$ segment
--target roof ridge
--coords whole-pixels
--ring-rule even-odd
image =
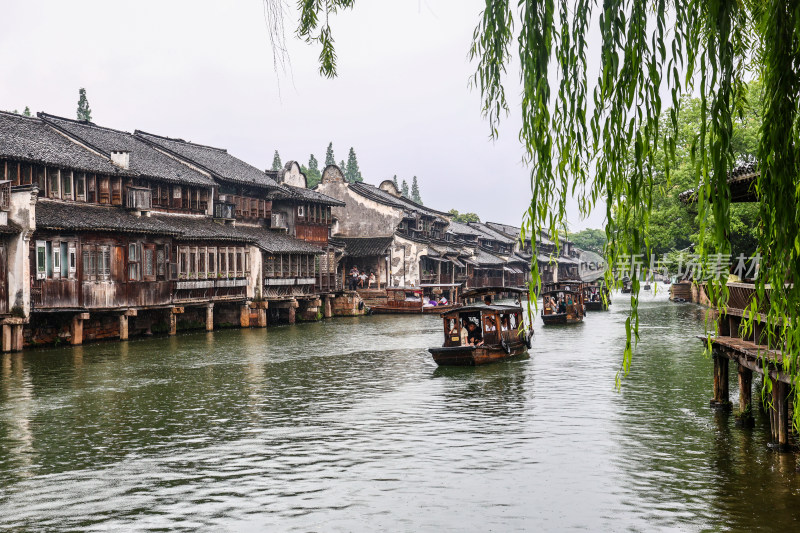
[[[26,116],[19,113],[11,112],[13,111],[8,111],[0,110],[0,114],[15,118],[31,120],[38,122],[42,121],[36,116]]]
[[[169,137],[146,132],[142,130],[136,129],[133,133],[134,136],[147,136],[179,143],[186,144],[219,151],[221,152],[228,153],[226,149],[202,144],[189,141],[179,138],[173,138]]]
[[[107,127],[99,125],[90,121],[70,119],[51,114],[44,112],[38,112],[37,116],[41,117],[46,123],[49,119],[60,120],[78,125],[85,126],[127,135],[134,137],[134,135],[130,132]]]

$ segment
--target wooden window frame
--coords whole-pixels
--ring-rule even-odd
[[[145,281],[151,282],[156,280],[157,274],[156,258],[157,256],[155,244],[144,244],[142,247],[142,279]],[[148,275],[148,268],[150,272]]]
[[[142,277],[142,256],[140,243],[136,242],[132,242],[128,244],[127,271],[127,277],[128,281],[141,281]]]

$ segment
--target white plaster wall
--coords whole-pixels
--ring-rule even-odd
[[[36,228],[35,213],[38,189],[34,187],[28,190],[12,191],[9,215],[9,220],[14,222],[22,228],[21,233],[10,237],[8,255],[8,286],[9,310],[19,312],[27,319],[30,315],[30,265],[29,242]]]
[[[315,190],[344,202],[345,206],[332,206],[332,214],[337,220],[337,225],[333,233],[346,237],[372,237],[393,235],[403,218],[402,210],[394,207],[384,205],[353,192],[346,183],[337,181],[320,183]]]
[[[396,235],[390,249],[390,267],[391,271],[390,280],[392,286],[419,286],[420,282],[420,273],[419,266],[421,257],[427,255],[429,251],[428,246]]]
[[[262,291],[263,283],[263,261],[262,252],[257,246],[249,246],[250,264],[250,274],[248,278],[247,293],[247,298],[252,299],[263,295]]]
[[[301,171],[299,164],[294,161],[288,161],[281,172],[282,176],[281,183],[292,186],[303,188],[307,188],[307,180],[305,175]]]

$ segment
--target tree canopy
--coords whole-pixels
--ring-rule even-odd
[[[480,222],[480,217],[476,214],[471,212],[467,213],[460,213],[455,209],[451,209],[448,213],[451,217],[453,221],[463,223],[476,222]]]
[[[282,166],[283,166],[281,160],[281,159],[277,150],[275,150],[271,169],[273,171],[277,171],[281,170]]]
[[[423,204],[420,193],[417,177],[413,176],[412,180],[411,193],[411,199],[415,202],[419,204]]]
[[[312,153],[309,158],[308,166],[305,172],[307,180],[307,187],[312,188],[316,186],[321,180],[321,173],[318,167],[318,162],[315,156]]]
[[[598,253],[602,253],[606,244],[606,236],[604,230],[596,229],[586,229],[566,236],[571,241],[578,247],[584,250],[592,251]]]
[[[346,181],[351,183],[362,182],[363,178],[359,169],[356,154],[352,146],[349,151],[348,159],[346,165],[343,169]]]
[[[91,111],[86,93],[85,88],[79,88],[79,98],[77,110],[77,120],[87,121],[91,122]]]
[[[325,165],[326,167],[330,165],[334,165],[336,164],[333,150],[332,142],[330,142],[326,150]],[[344,168],[342,165],[342,170],[344,170]]]

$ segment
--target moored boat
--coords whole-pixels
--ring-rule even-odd
[[[518,305],[484,305],[463,306],[442,314],[445,339],[443,346],[428,349],[437,365],[475,366],[503,360],[526,353],[531,344],[532,329],[525,331],[523,327],[522,308]],[[470,330],[469,337],[474,342],[469,342],[461,332],[462,328]]]
[[[385,289],[387,295],[386,302],[381,304],[372,305],[370,309],[373,314],[438,314],[461,306],[461,303],[451,303],[434,305],[426,304],[426,298],[423,293],[423,288],[419,287],[390,287]]]

